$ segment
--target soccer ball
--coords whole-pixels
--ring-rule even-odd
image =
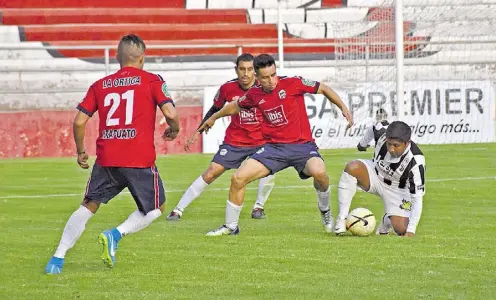
[[[371,234],[374,230],[376,225],[376,220],[374,214],[369,210],[365,208],[354,208],[346,218],[346,227],[353,235],[360,236],[367,236]]]

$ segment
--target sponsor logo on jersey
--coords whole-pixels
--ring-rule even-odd
[[[288,123],[288,121],[284,113],[284,110],[282,105],[281,105],[274,108],[266,110],[264,110],[264,114],[271,124],[275,126],[280,126]]]
[[[249,110],[242,110],[239,112],[240,124],[257,124],[259,123],[256,116],[256,112],[255,109],[251,109]]]
[[[315,81],[303,78],[301,79],[303,80],[301,80],[303,84],[303,85],[311,87],[314,87],[316,83]]]
[[[165,82],[162,84],[162,88],[161,88],[163,93],[166,97],[171,98],[171,96],[166,83]]]
[[[400,208],[404,210],[409,211],[411,210],[411,204],[412,206],[411,202],[403,199],[402,201],[402,205],[401,203]]]

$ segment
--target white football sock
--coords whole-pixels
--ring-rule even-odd
[[[60,258],[64,258],[68,250],[72,248],[80,237],[84,230],[87,222],[94,214],[87,208],[81,205],[70,217],[66,224],[59,244],[54,255],[56,257]]]
[[[207,185],[208,187],[208,184],[203,180],[202,176],[199,176],[189,187],[183,195],[178,204],[177,204],[175,209],[176,209],[182,212],[185,208],[191,204],[204,190]]]
[[[225,224],[229,229],[233,230],[238,227],[239,218],[243,205],[239,206],[235,204],[234,204],[228,200],[227,202],[225,216],[226,223]]]
[[[356,192],[357,188],[357,179],[351,175],[346,172],[343,172],[340,179],[338,186],[338,194],[339,210],[338,219],[344,219],[348,216],[352,200]]]
[[[385,214],[382,219],[383,224],[385,229],[391,229],[392,227],[392,225],[389,215]]]
[[[125,222],[118,226],[117,229],[123,236],[133,233],[137,232],[145,228],[149,225],[162,214],[161,209],[156,209],[149,212],[145,215],[138,210],[132,213]]]
[[[318,206],[321,212],[324,212],[330,210],[330,201],[331,187],[329,186],[327,190],[324,192],[323,192],[316,190],[318,202]]]
[[[269,175],[267,176],[259,179],[258,194],[258,195],[254,208],[263,208],[274,186],[275,176],[273,175]]]

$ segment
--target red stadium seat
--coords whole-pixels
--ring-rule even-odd
[[[95,7],[99,8],[103,7],[122,8],[126,7],[131,8],[145,7],[146,8],[185,8],[185,4],[186,0],[0,0],[0,8],[78,8]]]
[[[323,7],[338,7],[343,6],[343,0],[322,0],[321,5]]]
[[[64,9],[1,9],[1,23],[5,25],[44,25],[67,24],[86,24],[91,23],[102,24],[136,23],[151,24],[194,24],[225,23],[234,24],[239,23],[248,24],[246,10],[240,9],[214,10],[188,10],[180,8],[122,8],[118,9],[112,8],[68,8]]]
[[[51,25],[28,25],[22,27],[26,41],[64,41],[62,40],[70,41],[74,40],[81,41],[117,40],[125,34],[134,33],[140,36],[145,40],[179,40],[210,39],[214,42],[216,39],[237,38],[265,38],[277,36],[277,29],[275,25],[269,24],[237,24],[234,26],[230,24],[202,24],[193,26],[189,24],[95,24],[89,26],[86,24],[72,24],[67,26]]]
[[[116,0],[26,0],[20,1],[0,0],[0,11],[2,25],[19,25],[20,41],[44,42],[53,45],[115,45],[122,35],[132,33],[140,35],[149,45],[158,44],[188,45],[180,49],[151,49],[147,52],[149,56],[234,55],[238,52],[237,47],[225,48],[193,48],[189,45],[224,44],[238,45],[255,44],[274,44],[270,46],[258,47],[244,47],[244,51],[277,54],[277,28],[275,24],[251,24],[247,9],[185,9],[185,0],[132,0],[128,1]],[[364,46],[340,46],[296,47],[290,45],[296,43],[367,42],[388,42],[383,45],[369,47],[370,53],[393,53],[394,45],[388,43],[394,41],[394,24],[390,21],[393,16],[393,10],[381,8],[371,8],[366,16],[369,22],[378,22],[373,28],[358,35],[339,39],[305,39],[285,33],[285,53],[334,53],[341,55],[363,53],[367,51]],[[103,58],[103,50],[59,50],[49,52],[58,56],[86,58]],[[342,6],[342,0],[322,0],[322,7],[333,7]],[[409,32],[411,24],[405,21],[405,31]],[[406,45],[404,50],[411,51],[417,47]],[[418,40],[423,38],[406,36],[406,40]],[[111,56],[115,55],[112,49]]]

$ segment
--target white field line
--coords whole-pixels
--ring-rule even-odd
[[[51,194],[29,195],[14,195],[0,196],[0,200],[13,199],[41,198],[67,197],[80,196],[84,195],[81,193],[70,193],[66,194]],[[438,182],[461,181],[488,180],[496,180],[496,176],[489,176],[485,177],[470,177],[448,178],[444,178],[432,179],[426,181],[428,182]],[[309,189],[314,187],[311,185],[296,185],[282,186],[277,184],[273,187],[276,189]],[[165,193],[181,193],[185,191],[184,189],[165,189]],[[228,191],[230,188],[208,188],[204,191]],[[258,187],[247,187],[248,190],[254,190],[258,189]],[[120,194],[129,194],[129,192],[123,192]]]

